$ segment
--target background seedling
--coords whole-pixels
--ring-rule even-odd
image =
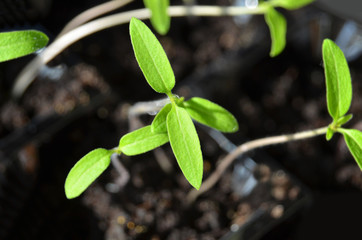
[[[169,0],[144,0],[144,3],[147,8],[150,9],[151,13],[151,17],[150,19],[152,24],[155,29],[159,34],[164,35],[169,31],[171,19],[167,12],[167,10],[169,6],[170,5]]]
[[[337,45],[333,41],[326,39],[323,43],[322,50],[325,73],[326,91],[328,111],[333,120],[331,124],[325,127],[293,134],[282,135],[254,140],[241,145],[223,159],[217,169],[209,178],[205,180],[199,191],[191,191],[188,196],[188,201],[192,203],[199,195],[208,190],[215,184],[230,164],[240,155],[251,150],[265,146],[299,140],[326,134],[326,139],[330,140],[335,132],[342,133],[350,151],[362,171],[362,134],[359,130],[342,128],[342,125],[346,123],[351,119],[352,115],[346,115],[350,107],[352,98],[352,87],[350,74],[347,62],[343,53]]]
[[[51,44],[39,55],[18,75],[13,88],[12,95],[17,98],[21,96],[33,80],[41,67],[46,64],[72,44],[89,35],[102,30],[129,22],[132,17],[136,17],[140,19],[145,19],[150,18],[155,29],[161,34],[165,34],[168,25],[171,17],[178,17],[191,15],[196,16],[218,17],[223,16],[256,15],[263,14],[270,29],[272,44],[270,54],[273,58],[281,53],[285,46],[286,22],[283,16],[275,10],[275,7],[280,7],[292,10],[302,7],[312,2],[311,0],[296,1],[292,0],[279,0],[265,1],[259,4],[258,7],[249,8],[245,7],[223,6],[168,6],[166,15],[164,11],[165,7],[169,3],[165,0],[149,1],[144,2],[149,9],[137,9],[108,16],[91,21],[90,20],[111,11],[130,3],[133,0],[125,0],[121,1],[114,1],[100,5],[81,14],[72,20],[61,32],[55,41]]]

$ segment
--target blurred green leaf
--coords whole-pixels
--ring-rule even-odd
[[[350,107],[352,99],[352,89],[351,78],[347,62],[343,53],[337,45],[332,41],[328,39],[324,39],[322,50],[323,56],[324,66],[326,82],[327,98],[327,104],[329,113],[335,122],[341,117],[346,114]]]
[[[0,62],[2,62],[24,56],[32,53],[46,46],[48,42],[48,37],[44,33],[34,30],[26,30],[24,31],[18,31],[6,32],[0,33]]]
[[[169,15],[168,14],[167,10],[169,6],[170,5],[169,0],[143,0],[145,5],[151,12],[151,19],[150,19],[152,24],[155,29],[159,34],[164,35],[169,31],[170,26],[170,22],[171,20]]]
[[[270,53],[270,57],[274,57],[278,55],[282,52],[285,47],[286,43],[286,39],[287,25],[286,20],[283,15],[276,11],[273,7],[269,7],[264,16],[267,24],[270,30],[272,45]]]
[[[171,110],[167,116],[167,128],[169,136],[170,143],[174,154],[181,169],[185,177],[194,188],[199,189],[201,185],[202,178],[203,172],[203,162],[201,149],[199,139],[194,125],[189,115],[186,110],[176,105],[173,105]]]
[[[133,47],[136,59],[146,79],[149,84],[156,92],[163,93],[169,93],[173,88],[175,84],[175,79],[174,74],[168,59],[161,45],[155,36],[147,26],[142,22],[136,18],[132,18],[130,24],[130,30],[131,40]]]
[[[328,141],[333,137],[334,133],[334,132],[331,128],[327,128],[326,136],[326,140]]]
[[[289,10],[293,10],[304,7],[305,6],[313,2],[315,0],[272,0],[271,3],[273,6],[278,7],[282,7]]]
[[[120,139],[119,146],[120,151],[125,154],[130,156],[132,155],[136,155],[144,153],[154,149],[168,142],[168,137],[167,133],[157,133],[152,131],[150,126],[146,126],[136,130],[125,135]]]
[[[197,97],[193,97],[187,101],[183,102],[183,106],[193,119],[203,124],[216,129],[222,132],[236,132],[238,129],[238,124],[236,118],[232,114],[222,107],[208,100],[201,98]]]
[[[172,105],[170,104],[166,104],[155,117],[151,125],[151,128],[153,132],[158,133],[167,133],[167,127],[166,122],[167,116],[170,111],[172,107]]]
[[[344,137],[346,143],[351,153],[361,170],[362,170],[362,132],[358,131],[360,130],[352,129],[339,129],[338,131],[342,133]]]
[[[348,115],[343,116],[338,119],[337,124],[338,126],[342,126],[343,125],[352,119],[353,115],[352,114],[348,114]]]
[[[90,152],[78,161],[71,170],[68,175],[65,182],[65,193],[67,198],[70,199],[77,197],[86,190],[97,177],[106,170],[110,163],[110,158],[113,153],[112,151],[100,148],[99,148]]]

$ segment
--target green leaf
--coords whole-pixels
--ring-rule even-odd
[[[48,42],[48,37],[44,33],[34,30],[26,30],[24,31],[20,31],[6,32],[0,33],[0,62],[6,61],[27,55],[32,53],[46,46]]]
[[[113,152],[109,150],[99,148],[90,152],[78,161],[71,170],[68,175],[65,182],[65,193],[67,198],[70,199],[77,197],[86,190],[93,181],[102,173],[103,173],[110,163],[110,158]]]
[[[216,129],[222,132],[236,132],[238,129],[238,122],[232,114],[222,107],[208,100],[202,98],[194,97],[189,100],[184,102],[183,106],[193,119],[203,124]]]
[[[282,7],[289,10],[294,10],[305,6],[313,2],[315,0],[275,0],[271,1],[271,4],[276,7]]]
[[[276,11],[273,7],[269,7],[267,11],[264,16],[267,24],[270,30],[272,45],[270,53],[270,57],[274,57],[278,55],[282,52],[285,47],[286,43],[286,39],[287,25],[286,21],[283,15]]]
[[[348,115],[343,116],[338,119],[337,124],[339,126],[341,126],[348,122],[348,121],[352,119],[353,115],[352,114],[348,114]]]
[[[175,77],[172,69],[168,59],[161,45],[155,36],[147,26],[142,22],[136,18],[132,18],[130,24],[130,30],[131,40],[136,59],[146,79],[149,84],[156,92],[163,93],[169,93],[173,88],[175,84]]]
[[[151,13],[151,19],[150,19],[152,24],[155,29],[159,34],[164,35],[169,31],[170,25],[170,17],[167,12],[167,10],[169,6],[170,5],[169,0],[144,0],[144,3],[147,8],[150,9]]]
[[[329,113],[335,122],[342,116],[347,113],[350,107],[352,99],[352,89],[351,78],[347,62],[343,53],[337,45],[332,41],[328,39],[325,39],[322,47],[324,66],[326,82],[327,98],[327,104]]]
[[[172,105],[170,104],[166,104],[155,117],[151,125],[151,128],[153,132],[158,133],[167,133],[167,126],[166,122],[167,116],[170,111],[172,107]]]
[[[167,116],[167,128],[171,146],[178,163],[185,177],[194,188],[199,189],[201,185],[202,178],[203,172],[203,162],[201,149],[199,139],[194,125],[189,115],[186,110],[176,105],[173,105],[172,109]]]
[[[360,130],[352,129],[339,129],[338,131],[342,133],[344,137],[346,143],[351,153],[361,170],[362,170],[362,132],[358,131]]]
[[[326,140],[328,141],[333,137],[334,133],[334,131],[332,129],[328,127],[327,129],[326,136]]]
[[[167,133],[156,133],[151,130],[151,126],[146,126],[136,130],[125,135],[120,139],[119,146],[120,151],[125,154],[130,156],[144,153],[154,149],[168,142],[168,137]]]

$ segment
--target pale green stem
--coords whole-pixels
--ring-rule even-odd
[[[17,98],[21,96],[36,76],[41,67],[46,64],[72,44],[81,39],[94,33],[108,28],[126,23],[128,23],[133,16],[141,20],[150,18],[150,11],[147,9],[138,9],[107,16],[87,23],[65,33],[46,48],[23,69],[15,80],[15,83],[12,91],[12,95]],[[232,16],[250,14],[262,14],[266,11],[266,7],[260,7],[253,9],[242,7],[231,7],[209,6],[172,6],[168,8],[170,16],[177,17],[190,15],[195,16]]]
[[[58,35],[57,38],[58,38],[71,30],[76,28],[89,21],[107,13],[115,10],[122,7],[127,4],[133,1],[134,0],[111,0],[99,5],[98,5],[83,12],[74,18],[69,22],[68,23]]]
[[[285,143],[297,140],[305,139],[325,134],[328,128],[329,127],[325,127],[317,129],[291,134],[282,135],[258,139],[247,142],[237,147],[237,148],[222,159],[216,169],[202,184],[199,190],[193,189],[188,193],[187,198],[187,202],[191,203],[198,198],[197,197],[204,193],[210,189],[215,185],[226,170],[233,162],[237,157],[245,153],[254,149],[276,144]]]

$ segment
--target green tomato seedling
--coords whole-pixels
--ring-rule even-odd
[[[155,36],[144,23],[133,17],[130,22],[130,32],[131,40],[136,59],[148,83],[156,92],[166,94],[171,102],[163,107],[155,117],[151,125],[136,130],[125,135],[121,138],[117,147],[110,150],[100,148],[92,151],[79,160],[68,174],[65,184],[65,191],[67,198],[74,198],[80,195],[110,164],[110,158],[112,154],[138,155],[154,149],[169,142],[181,170],[188,182],[196,189],[200,189],[203,172],[203,162],[200,142],[192,119],[203,124],[223,132],[234,132],[238,130],[238,123],[232,114],[220,106],[205,99],[194,97],[186,101],[172,94],[175,83],[175,77],[165,52]],[[326,139],[330,140],[336,132],[342,133],[349,149],[360,168],[362,169],[362,132],[355,129],[347,129],[341,127],[351,119],[352,115],[347,114],[351,104],[352,96],[352,85],[348,65],[343,53],[333,41],[326,39],[323,43],[322,49],[325,73],[328,111],[333,120],[331,124],[326,127],[294,134],[278,136],[255,140],[244,144],[235,150],[239,154],[264,146],[317,136],[326,133]],[[275,0],[264,3],[270,5],[266,14],[267,22],[271,29],[273,45],[271,52],[272,56],[278,55],[285,46],[285,34],[286,24],[284,18],[273,8],[279,6],[289,9],[293,9],[312,2],[307,0],[301,1],[297,4],[290,0]],[[217,178],[227,168],[223,167],[220,171],[216,171],[205,183],[204,188],[198,192],[203,192],[212,186]],[[238,156],[233,151],[233,157]],[[229,159],[228,163],[233,162]]]
[[[332,41],[328,39],[324,40],[322,48],[326,82],[327,96],[327,103],[328,111],[333,120],[333,121],[328,127],[325,139],[330,140],[336,131],[343,134],[347,146],[358,165],[362,169],[362,134],[359,130],[342,128],[342,126],[352,118],[351,114],[346,115],[350,107],[352,100],[352,87],[351,78],[347,62],[343,53],[337,45]]]
[[[165,105],[155,117],[151,125],[136,130],[125,135],[120,139],[118,147],[111,150],[101,149],[93,150],[78,161],[68,174],[65,184],[65,191],[67,198],[74,198],[80,195],[110,164],[110,157],[113,153],[129,155],[129,156],[141,154],[154,149],[168,142],[169,142],[178,164],[183,174],[188,181],[195,189],[199,189],[201,185],[203,173],[203,160],[199,138],[192,119],[223,132],[236,132],[238,129],[238,123],[234,116],[229,112],[220,106],[208,100],[196,97],[192,98],[187,101],[172,94],[172,90],[175,85],[175,76],[165,52],[155,36],[145,24],[136,18],[132,18],[130,22],[130,32],[131,40],[136,59],[148,83],[155,92],[166,94],[169,98],[171,103]]]

